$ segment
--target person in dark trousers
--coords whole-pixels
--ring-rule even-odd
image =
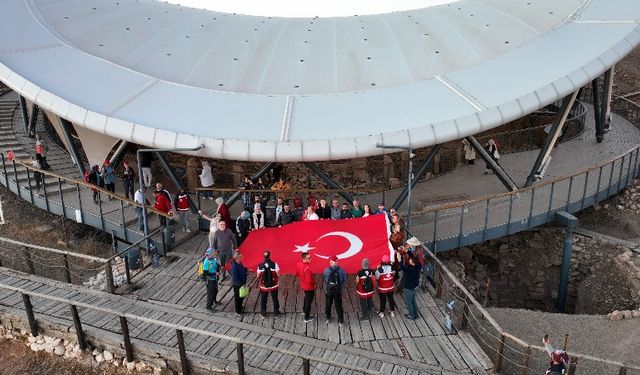
[[[151,166],[153,157],[150,152],[140,152],[140,167],[142,171],[143,181],[145,188],[151,188],[152,176]]]
[[[311,255],[307,252],[303,252],[301,256],[302,257],[301,262],[297,264],[296,275],[300,281],[300,286],[304,293],[304,302],[303,304],[304,320],[305,324],[313,321],[314,317],[310,315],[311,305],[314,299],[316,286],[312,271],[310,266],[311,260]]]
[[[325,308],[325,316],[328,324],[331,319],[331,312],[332,306],[335,302],[336,315],[337,314],[339,326],[342,326],[344,320],[344,316],[342,304],[342,294],[346,281],[346,273],[338,264],[338,259],[335,255],[330,258],[330,266],[325,269],[323,273],[323,287],[325,294],[325,299],[326,303]]]
[[[32,167],[39,170],[34,170],[33,172],[33,176],[35,181],[37,191],[38,190],[40,190],[44,177],[42,172],[38,171],[42,169],[42,158],[40,154],[36,153],[34,158],[32,158]]]
[[[375,287],[375,281],[374,270],[369,268],[369,259],[365,257],[362,261],[362,269],[357,272],[356,279],[356,291],[360,299],[361,310],[362,314],[362,320],[370,320],[373,308],[373,304],[372,300]]]
[[[247,237],[249,233],[252,229],[252,217],[249,211],[244,210],[236,220],[236,231],[238,238],[238,247],[242,244]]]
[[[230,271],[232,280],[234,296],[235,308],[235,313],[239,315],[243,314],[243,307],[242,303],[244,299],[240,297],[240,288],[246,284],[247,280],[247,268],[242,264],[242,260],[243,256],[239,251],[234,254],[234,258]]]
[[[402,281],[403,281],[403,296],[407,309],[406,318],[413,320],[417,319],[419,313],[416,301],[416,293],[418,288],[421,268],[413,254],[408,253],[405,257],[405,262],[401,263],[401,269],[404,274]]]
[[[227,227],[226,222],[220,221],[218,224],[218,230],[213,234],[212,243],[212,247],[218,251],[220,264],[222,268],[221,270],[222,276],[221,280],[226,279],[226,269],[225,267],[227,263],[231,258],[235,251],[238,247],[236,237],[230,228]]]
[[[563,375],[568,369],[570,363],[568,354],[563,350],[557,350],[553,348],[549,342],[548,336],[543,337],[543,344],[550,357],[550,362],[548,370],[545,373],[545,375]]]
[[[381,264],[375,272],[375,276],[377,280],[380,303],[379,317],[384,319],[384,313],[386,309],[386,303],[388,300],[391,312],[390,313],[391,317],[395,317],[395,312],[396,304],[394,299],[395,283],[395,272],[391,264],[389,255],[382,256]]]
[[[288,203],[285,203],[284,206],[283,210],[278,217],[277,224],[279,226],[281,226],[289,224],[295,221],[295,216],[293,212],[292,212]]]
[[[126,199],[133,199],[134,197],[135,172],[129,165],[127,161],[124,161],[123,164],[123,175],[122,175],[125,194]]]
[[[178,192],[175,196],[174,202],[176,211],[175,211],[178,215],[179,220],[183,228],[182,227],[183,232],[189,233],[191,232],[189,222],[190,204],[188,194],[185,192],[183,187],[180,187]]]
[[[208,310],[213,310],[215,307],[216,299],[218,291],[218,280],[219,266],[216,260],[216,253],[213,248],[209,248],[206,252],[206,257],[203,263],[203,271],[206,278],[207,293],[206,308]]]
[[[91,171],[86,174],[86,182],[95,186],[102,187],[103,185],[101,176],[98,165],[94,165],[91,170]],[[98,190],[92,188],[92,195],[94,203],[97,204],[99,203],[100,199]]]
[[[280,315],[278,295],[279,279],[279,268],[277,264],[270,259],[270,251],[267,250],[263,253],[264,259],[262,263],[258,265],[257,270],[258,283],[260,292],[261,305],[260,317],[265,319],[266,313],[267,301],[269,294],[271,294],[274,307],[274,312],[275,316]]]

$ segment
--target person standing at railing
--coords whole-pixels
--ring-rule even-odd
[[[40,191],[41,184],[43,181],[43,173],[38,171],[39,170],[34,170],[33,173],[34,178],[36,185],[36,189]],[[38,169],[42,169],[41,159],[42,161],[41,155],[36,153],[34,158],[33,156],[32,161],[32,167]]]
[[[419,313],[416,301],[416,294],[419,283],[421,267],[418,263],[416,257],[412,254],[408,253],[405,261],[400,264],[401,269],[404,273],[403,278],[403,297],[407,310],[406,318],[413,320],[417,319]]]
[[[494,139],[489,139],[489,140],[485,146],[485,149],[493,161],[497,164],[499,164],[500,153],[499,153],[497,144]],[[487,174],[492,173],[492,169],[490,168],[489,164],[486,165],[485,174]]]
[[[115,173],[113,169],[110,164],[110,160],[104,160],[102,167],[100,171],[102,180],[103,179],[106,188],[110,193],[115,193]],[[110,200],[114,199],[113,195],[109,195],[108,198]]]
[[[549,342],[548,336],[543,337],[543,344],[545,348],[551,359],[550,364],[548,369],[545,373],[545,375],[564,375],[568,368],[570,363],[568,354],[563,350],[557,350],[553,348]]]
[[[200,182],[202,187],[208,189],[213,187],[214,183],[214,179],[212,173],[212,169],[208,161],[204,160],[202,162],[202,170],[199,176]],[[209,190],[203,193],[203,197],[207,198],[211,200],[213,199],[213,191]]]
[[[284,200],[288,199],[287,198],[287,194],[291,189],[291,185],[285,182],[283,177],[281,176],[273,186],[272,185],[272,190],[276,190],[277,191],[276,196],[277,198],[281,198]]]
[[[189,224],[189,213],[190,209],[189,198],[187,194],[184,190],[185,189],[181,187],[175,198],[175,207],[181,224],[183,228],[183,232],[189,233],[191,232]]]
[[[463,146],[464,158],[467,165],[475,164],[476,154],[475,150],[473,148],[465,138],[461,142]]]
[[[322,198],[320,201],[319,207],[316,209],[316,213],[320,219],[330,219],[331,217],[331,211],[330,207],[328,207],[326,199]]]
[[[128,161],[124,161],[123,164],[123,175],[122,175],[125,194],[126,199],[134,198],[135,173],[133,169],[129,165]]]
[[[85,182],[102,188],[103,184],[98,165],[94,165],[91,169],[91,171],[85,173]],[[98,190],[96,188],[92,188],[92,194],[93,200],[95,204],[99,204],[100,199]]]
[[[242,203],[245,210],[252,211],[253,209],[253,198],[252,200],[253,193],[245,191],[243,190],[249,190],[254,188],[253,183],[248,175],[245,175],[243,181],[239,184],[239,189],[244,191],[241,196]]]
[[[151,188],[152,178],[151,166],[152,160],[152,152],[140,152],[140,165],[142,172],[143,178],[143,182],[146,188]]]
[[[38,133],[36,136],[35,148],[35,152],[41,156],[42,160],[41,164],[42,168],[42,169],[46,170],[50,169],[50,165],[47,162],[48,146],[45,140],[44,141]]]
[[[168,220],[166,215],[170,215],[172,208],[171,202],[166,197],[161,191],[156,190],[154,193],[154,197],[155,201],[154,208],[158,211],[165,214],[163,215],[159,215],[160,225],[163,226],[168,226]]]
[[[265,216],[261,208],[259,203],[255,203],[254,211],[252,215],[252,224],[253,230],[260,229],[265,227]]]
[[[134,200],[136,204],[135,211],[138,217],[139,230],[142,232],[144,231],[144,225],[143,204],[150,205],[149,201],[144,197],[145,189],[143,186],[140,186],[138,190],[137,189],[134,196]]]

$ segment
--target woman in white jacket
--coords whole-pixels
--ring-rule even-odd
[[[213,187],[214,183],[211,166],[209,165],[208,161],[204,160],[202,162],[202,171],[199,176],[202,188],[209,188]],[[213,198],[213,191],[207,191],[202,194],[205,198],[212,200]]]

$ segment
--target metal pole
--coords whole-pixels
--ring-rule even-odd
[[[39,111],[39,108],[37,104],[33,103],[31,115],[29,119],[28,130],[27,128],[28,132],[27,133],[29,137],[35,137],[35,133],[36,123]]]
[[[63,258],[64,274],[65,282],[70,283],[71,283],[71,277],[69,267],[68,256],[65,252],[65,254],[63,254]]]
[[[162,166],[166,174],[173,183],[178,191],[184,188],[182,184],[177,177],[173,169],[168,161],[161,152],[154,152],[156,157]],[[197,214],[198,212],[196,205],[193,201],[190,195],[187,194],[187,197],[191,211],[192,213]]]
[[[415,186],[425,173],[432,164],[435,157],[439,152],[444,144],[438,144],[433,147],[430,151],[425,160],[419,165],[417,170],[412,179],[411,189]],[[399,195],[391,206],[397,209],[402,205],[407,196],[408,190],[407,186]],[[382,200],[384,203],[384,198]]]
[[[130,338],[128,323],[126,317],[120,316],[119,318],[124,342],[126,357],[127,362],[132,362],[134,359],[133,354],[133,350]]]
[[[83,225],[84,223],[84,215],[83,211],[81,195],[80,190],[80,186],[77,182],[76,184],[76,188],[79,206],[80,216],[80,220]]]
[[[121,157],[124,153],[129,143],[128,141],[122,140],[118,147],[110,159],[110,164],[114,169],[120,161]]]
[[[185,344],[184,341],[183,334],[182,330],[178,329],[176,329],[176,334],[179,350],[180,360],[183,374],[185,375],[189,375],[190,371],[188,361],[186,354]]]
[[[567,289],[569,277],[572,248],[573,243],[572,236],[572,229],[569,227],[567,227],[563,244],[563,258],[562,265],[561,278],[559,288],[557,304],[556,304],[558,312],[564,313],[565,307],[567,295]]]
[[[77,150],[70,130],[73,125],[67,120],[59,116],[59,118],[61,125],[63,135],[67,144],[73,162],[77,166],[81,176],[84,176],[85,170],[84,166]]]
[[[303,164],[321,179],[328,186],[333,189],[340,190],[338,193],[351,205],[354,199],[352,195],[343,190],[343,188],[334,180],[321,168],[314,163],[308,162]]]
[[[411,228],[412,219],[411,218],[411,195],[413,183],[412,171],[413,165],[412,166],[413,155],[412,148],[409,148],[409,153],[408,158],[409,156],[408,167],[408,174],[407,197],[408,213],[407,215],[406,228],[409,229]]]
[[[495,173],[498,178],[509,191],[517,191],[518,187],[508,174],[504,170],[501,166],[499,166],[477,140],[474,136],[467,136],[466,139],[487,164]]]
[[[596,77],[592,82],[592,90],[594,113],[595,124],[596,130],[596,139],[597,143],[601,143],[603,140],[603,128],[601,111],[602,109],[600,105],[599,95],[598,90],[598,78]]]
[[[70,305],[70,308],[74,323],[75,330],[77,335],[79,348],[82,350],[86,350],[86,340],[79,315],[77,309],[75,305]]]
[[[37,323],[35,319],[33,308],[30,298],[28,294],[21,293],[27,316],[28,321],[30,328],[31,334],[35,337],[39,335],[38,331],[38,327]]]
[[[246,374],[245,369],[244,356],[243,343],[237,341],[236,346],[237,356],[238,374],[240,375],[244,375]]]
[[[24,125],[25,133],[29,134],[28,133],[28,129],[29,119],[27,108],[26,101],[24,97],[20,95],[19,98],[19,102],[21,110]]]

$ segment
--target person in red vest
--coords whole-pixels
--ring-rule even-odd
[[[372,299],[375,287],[375,280],[374,271],[369,268],[369,261],[367,257],[362,260],[362,269],[357,272],[356,279],[356,292],[360,298],[360,302],[362,313],[362,320],[370,320],[371,314],[373,307]]]
[[[382,257],[382,262],[379,268],[375,272],[375,276],[377,280],[380,302],[380,310],[379,314],[380,318],[384,318],[384,315],[387,299],[389,302],[391,318],[395,316],[395,312],[396,304],[394,300],[395,282],[395,272],[392,267],[389,256],[386,255]]]
[[[189,227],[189,212],[190,208],[189,199],[187,193],[183,190],[185,189],[181,187],[175,198],[175,207],[184,232],[190,233],[191,231]]]
[[[312,271],[310,266],[311,260],[311,255],[307,252],[303,252],[301,256],[302,260],[297,264],[296,275],[300,281],[300,286],[304,293],[304,301],[303,305],[304,319],[305,324],[313,321],[314,317],[310,315],[311,304],[312,304],[314,298],[316,286]]]
[[[278,295],[279,279],[279,268],[277,264],[270,259],[270,251],[267,250],[263,252],[264,261],[258,265],[257,271],[257,275],[259,282],[259,286],[261,302],[261,308],[260,317],[264,319],[266,315],[267,300],[270,293],[271,294],[274,307],[274,312],[275,316],[280,316]]]
[[[160,191],[154,191],[154,195],[155,201],[154,208],[159,211],[166,214],[170,215],[172,208],[170,200]],[[167,217],[163,215],[159,215],[160,223],[163,226],[167,226],[168,222]]]

